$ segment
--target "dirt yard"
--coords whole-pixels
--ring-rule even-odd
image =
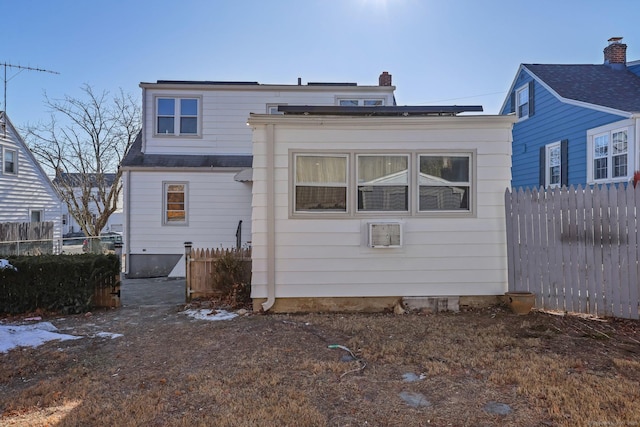
[[[15,349],[0,355],[0,426],[504,426],[640,426],[640,324],[635,321],[599,321],[534,312],[526,316],[516,316],[504,307],[445,314],[379,314],[247,315],[224,321],[197,320],[182,313],[184,306],[128,308],[97,312],[89,316],[45,317],[63,333],[85,337],[79,340],[50,342],[35,348]],[[99,331],[124,335],[116,338],[98,336]],[[20,317],[1,321],[20,323]]]

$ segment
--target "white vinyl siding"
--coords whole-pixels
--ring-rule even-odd
[[[433,296],[466,295],[501,295],[506,291],[507,275],[504,191],[510,184],[512,123],[515,119],[509,116],[429,117],[324,118],[293,119],[265,115],[250,117],[249,122],[254,129],[254,163],[252,257],[253,261],[252,294],[253,298],[266,298],[269,267],[269,235],[273,233],[276,257],[274,262],[275,298],[300,297]],[[409,188],[417,189],[418,156],[425,155],[466,157],[471,159],[468,185],[474,185],[475,197],[469,202],[473,214],[454,215],[450,212],[417,212],[417,196],[410,196],[410,212],[358,212],[340,217],[320,212],[301,219],[290,208],[293,159],[296,155],[346,153],[354,161],[359,156],[408,156],[409,160]],[[402,246],[395,248],[369,248],[368,229],[371,222],[400,222],[402,229]],[[271,184],[265,181],[269,164],[274,164],[274,229],[270,229],[267,190]],[[274,157],[267,159],[266,143],[273,143]],[[357,187],[357,175],[351,171],[350,185]],[[267,131],[272,124],[275,128],[272,134]]]
[[[285,87],[281,90],[239,85],[221,88],[214,85],[195,91],[187,86],[184,90],[168,89],[146,89],[144,93],[145,113],[144,124],[143,149],[146,154],[189,154],[193,155],[208,154],[252,154],[251,136],[252,128],[246,124],[250,113],[263,113],[267,105],[337,105],[337,96],[348,97],[349,91],[358,95],[356,99],[382,101],[384,105],[393,105],[393,87],[373,87],[370,91],[366,86],[341,87],[334,90],[304,86]],[[157,133],[156,103],[158,98],[196,98],[200,101],[201,121],[198,135],[166,135]]]

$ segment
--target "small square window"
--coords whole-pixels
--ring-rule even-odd
[[[199,132],[199,98],[157,98],[156,107],[156,133],[159,135],[197,135]]]
[[[469,211],[471,186],[470,177],[470,156],[446,155],[419,155],[419,175],[418,179],[419,189],[419,211]]]

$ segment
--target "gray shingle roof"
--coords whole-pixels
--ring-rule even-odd
[[[152,168],[156,167],[179,168],[229,167],[236,168],[250,168],[252,165],[252,155],[179,155],[145,154],[141,152],[142,140],[140,132],[121,163],[121,167],[147,167]]]
[[[620,70],[613,69],[607,65],[573,65],[551,64],[524,64],[522,65],[543,81],[562,97],[574,100],[607,107],[628,112],[640,112],[640,77],[626,69]]]

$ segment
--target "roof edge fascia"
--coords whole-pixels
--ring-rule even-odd
[[[139,87],[145,89],[180,90],[184,91],[189,90],[202,90],[213,91],[217,90],[234,91],[303,91],[316,92],[321,91],[336,92],[340,91],[353,92],[377,92],[386,93],[395,91],[396,86],[362,85],[335,85],[331,84],[325,85],[318,84],[310,85],[263,84],[250,85],[218,84],[205,84],[191,83],[187,84],[179,83],[154,83],[140,82]]]

